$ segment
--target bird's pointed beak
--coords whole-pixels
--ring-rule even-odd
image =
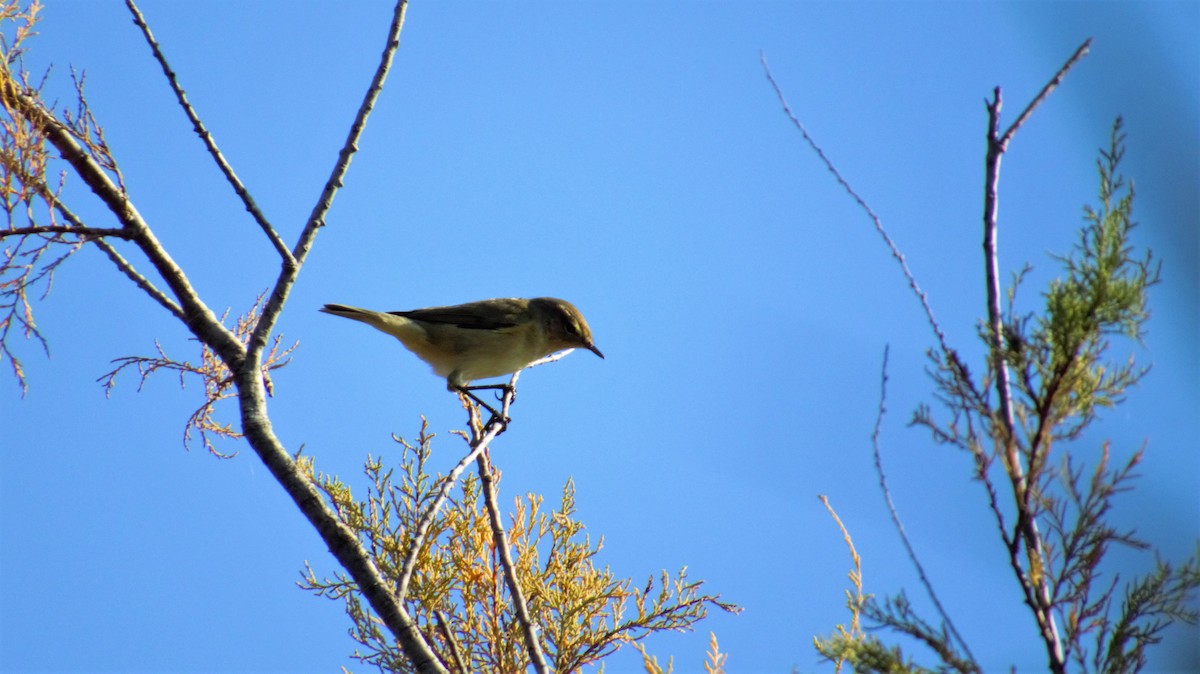
[[[584,346],[586,348],[604,360],[605,358],[604,354],[593,344],[590,343]]]

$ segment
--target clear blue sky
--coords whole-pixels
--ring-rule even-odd
[[[1136,244],[1152,247],[1164,263],[1145,346],[1113,345],[1155,366],[1123,407],[1107,412],[1076,449],[1092,456],[1106,437],[1120,457],[1149,442],[1138,490],[1121,498],[1114,517],[1181,561],[1200,535],[1200,140],[1200,4],[1181,3],[523,3],[414,2],[392,76],[279,327],[300,345],[269,406],[279,437],[357,486],[365,455],[399,456],[388,434],[416,435],[422,413],[439,433],[439,466],[451,467],[463,448],[447,431],[464,425],[459,405],[427,367],[384,336],[315,311],[325,301],[396,310],[499,296],[560,295],[584,310],[607,361],[582,353],[524,375],[513,426],[492,449],[506,499],[532,490],[552,498],[574,477],[580,515],[613,571],[637,578],[682,566],[746,612],[712,617],[695,634],[656,636],[647,646],[683,673],[699,672],[708,631],[716,631],[734,673],[829,671],[810,644],[843,620],[848,554],[816,495],[827,494],[856,537],[869,593],[905,590],[926,607],[879,496],[869,445],[884,345],[891,344],[890,390],[882,443],[894,497],[943,599],[986,670],[1039,671],[1045,662],[966,457],[905,426],[915,406],[932,398],[923,355],[933,339],[898,270],[867,221],[818,164],[781,112],[757,61],[763,50],[797,114],[888,225],[955,345],[976,356],[975,323],[984,312],[980,226],[986,95],[1003,85],[1009,121],[1085,38],[1095,37],[1092,53],[1018,135],[1003,165],[1000,244],[1005,273],[1033,263],[1026,302],[1056,270],[1048,254],[1067,250],[1096,191],[1095,157],[1118,113],[1128,122],[1127,175],[1138,184]],[[200,394],[164,375],[140,393],[127,377],[107,400],[96,381],[114,357],[151,353],[156,337],[174,357],[196,358],[182,328],[114,271],[97,251],[85,251],[64,268],[36,316],[52,347],[48,360],[33,343],[20,346],[32,388],[23,400],[15,383],[0,385],[0,668],[4,671],[337,671],[353,648],[341,606],[295,589],[303,561],[332,574],[334,560],[249,449],[227,462],[181,447],[183,424]],[[391,3],[147,2],[141,7],[209,128],[264,210],[291,241],[311,210],[382,49]],[[121,2],[51,2],[27,60],[34,70],[55,63],[46,91],[67,101],[70,65],[87,71],[90,101],[120,162],[134,201],[213,307],[241,313],[274,278],[278,260],[203,152]],[[1160,671],[1200,667],[1198,632],[1174,629],[1153,663]],[[69,202],[93,226],[112,226],[104,211],[75,183]],[[1114,555],[1122,578],[1148,569],[1151,555]],[[607,672],[638,671],[636,658],[619,657]]]

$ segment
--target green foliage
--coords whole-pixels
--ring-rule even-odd
[[[1045,294],[1045,312],[1035,318],[1031,315],[1006,322],[1006,359],[1017,375],[1015,383],[1024,400],[1018,400],[1017,415],[1025,423],[1030,445],[1048,440],[1037,436],[1038,432],[1051,434],[1053,438],[1073,438],[1097,417],[1097,407],[1113,407],[1148,369],[1136,366],[1131,356],[1122,364],[1106,359],[1110,336],[1121,335],[1140,340],[1148,317],[1147,290],[1159,281],[1159,269],[1149,251],[1136,258],[1128,237],[1136,225],[1132,218],[1134,190],[1117,171],[1124,152],[1120,117],[1114,123],[1109,149],[1102,152],[1098,162],[1100,207],[1084,206],[1085,225],[1073,252],[1059,259],[1065,274],[1051,282]],[[1009,297],[1016,293],[1015,283]]]
[[[949,420],[936,420],[927,405],[917,410],[913,423],[930,429],[935,440],[970,451],[975,460],[975,477],[982,483],[1025,600],[1034,613],[1054,670],[1063,671],[1070,662],[1082,671],[1133,672],[1145,666],[1145,651],[1172,620],[1195,622],[1199,616],[1186,603],[1200,585],[1200,557],[1192,557],[1176,570],[1161,561],[1153,573],[1128,583],[1120,601],[1115,580],[1100,583],[1105,555],[1115,544],[1143,550],[1150,545],[1109,523],[1115,495],[1130,489],[1142,450],[1113,467],[1107,441],[1098,452],[1060,443],[1075,441],[1103,410],[1118,404],[1147,371],[1130,357],[1115,361],[1110,354],[1112,337],[1141,340],[1148,317],[1148,289],[1158,282],[1159,268],[1148,251],[1139,255],[1132,244],[1134,190],[1118,171],[1125,143],[1119,117],[1113,126],[1108,149],[1099,152],[1099,206],[1084,208],[1084,225],[1072,252],[1057,258],[1063,273],[1048,285],[1041,313],[1015,314],[1016,293],[1029,268],[1016,275],[1008,294],[1009,309],[999,340],[985,323],[978,332],[988,351],[983,377],[977,381],[955,352],[933,354],[936,396],[950,413]],[[934,650],[945,667],[963,671],[955,653],[942,649],[952,641],[914,614],[903,595],[865,608],[863,613],[877,623],[919,639]],[[996,480],[995,465],[1001,466],[1003,479]],[[1002,376],[999,366],[1013,373],[1011,379]],[[1011,501],[1000,496],[1006,484]]]
[[[688,580],[685,568],[672,576],[664,571],[657,580],[652,576],[640,589],[595,562],[602,544],[592,544],[575,515],[573,482],[565,484],[557,510],[545,511],[542,497],[530,494],[516,500],[506,532],[515,557],[516,574],[554,671],[569,672],[598,661],[626,644],[662,630],[687,630],[713,607],[735,612],[738,608],[700,592],[701,583]],[[418,627],[445,662],[453,662],[452,649],[458,651],[469,671],[524,671],[529,664],[517,620],[507,591],[477,476],[467,477],[434,518],[418,554],[405,603]],[[368,460],[364,470],[371,483],[365,501],[356,500],[349,487],[333,476],[315,475],[310,459],[301,459],[314,484],[326,494],[341,521],[357,532],[383,576],[398,586],[414,531],[442,484],[443,476],[428,472],[433,437],[424,425],[415,445],[394,437],[405,453],[398,468],[385,468],[379,460]],[[371,615],[354,582],[343,574],[322,580],[307,566],[300,587],[344,603],[352,622],[351,637],[363,647],[353,657],[387,672],[414,671],[382,624]]]
[[[1196,553],[1179,568],[1174,570],[1169,563],[1158,560],[1155,570],[1148,575],[1133,582],[1127,587],[1120,614],[1116,620],[1111,622],[1103,615],[1096,624],[1094,670],[1108,674],[1140,671],[1146,665],[1146,647],[1160,642],[1162,631],[1173,622],[1181,621],[1193,624],[1200,620],[1200,612],[1189,605],[1189,599],[1200,584],[1200,543]]]
[[[898,646],[888,647],[878,638],[872,635],[843,633],[839,633],[823,639],[819,638],[814,640],[818,652],[824,657],[839,664],[839,671],[842,664],[848,664],[854,674],[924,674],[932,671],[915,664],[905,656]]]

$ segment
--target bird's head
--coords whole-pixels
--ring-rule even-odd
[[[590,328],[583,316],[575,306],[565,300],[554,298],[535,298],[530,301],[530,307],[540,318],[545,326],[551,343],[557,350],[569,348],[585,348],[604,359],[603,353],[595,346]]]

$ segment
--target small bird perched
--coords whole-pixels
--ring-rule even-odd
[[[604,358],[602,352],[595,346],[589,326],[577,308],[567,301],[554,298],[497,298],[451,306],[433,307],[406,311],[380,312],[336,304],[326,304],[320,311],[365,323],[398,339],[407,348],[431,366],[435,374],[446,377],[448,390],[466,394],[501,419],[500,414],[473,394],[471,390],[505,388],[501,385],[485,386],[469,386],[472,381],[514,373],[540,358],[565,349],[583,347]]]

